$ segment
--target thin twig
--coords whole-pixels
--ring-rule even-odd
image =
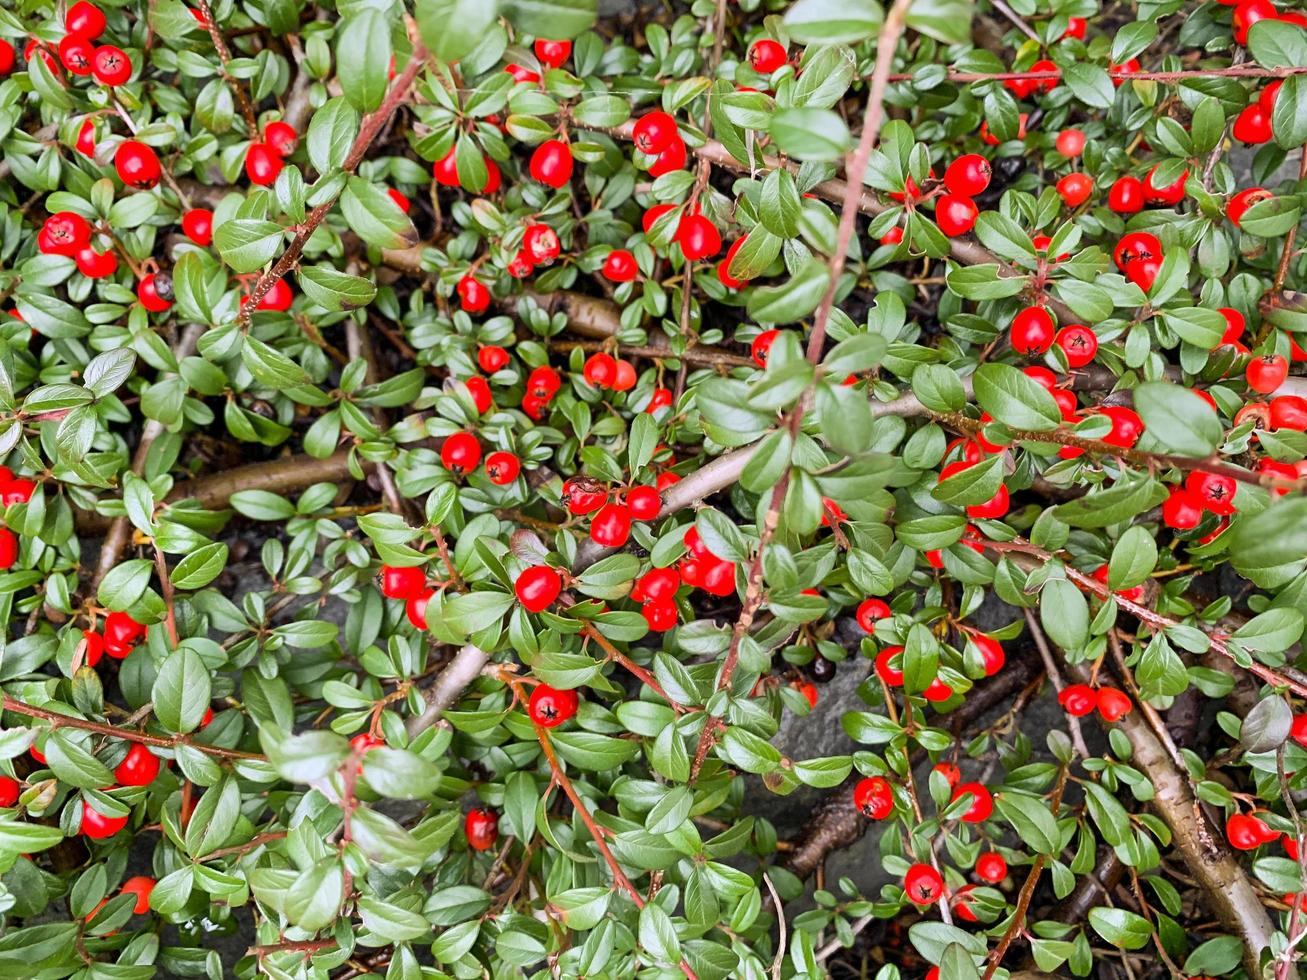
[[[1055,690],[1060,693],[1065,686],[1045,636],[1031,609],[1024,607],[1023,612],[1033,641],[1044,664],[1046,673]],[[1092,756],[1086,746],[1079,720],[1076,716],[1067,714],[1072,745],[1083,760]]]
[[[243,84],[230,73],[228,65],[231,59],[231,53],[217,25],[207,0],[196,0],[196,7],[202,16],[202,20],[212,41],[220,61],[222,76],[234,92],[251,139],[258,139],[258,129],[253,106]]]

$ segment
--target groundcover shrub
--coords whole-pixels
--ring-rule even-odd
[[[1089,0],[696,0],[600,18],[592,0],[103,1],[13,0],[0,9],[0,567],[0,769],[0,975],[7,977],[811,977],[1294,976],[1304,935],[1307,551],[1306,281],[1299,231],[1307,165],[1307,16],[1270,0],[1097,6]],[[821,756],[790,758],[776,746],[780,728],[809,725],[836,677],[858,707],[825,716]],[[862,882],[824,875],[825,859],[868,833]],[[784,836],[768,817],[788,795],[796,812]]]

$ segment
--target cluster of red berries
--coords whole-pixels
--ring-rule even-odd
[[[147,636],[148,628],[123,612],[111,612],[106,615],[102,633],[89,629],[82,631],[85,644],[84,655],[84,664],[94,667],[105,654],[114,659],[125,659],[139,642]]]
[[[1232,18],[1232,28],[1235,41],[1242,46],[1247,44],[1249,31],[1254,24],[1263,20],[1277,20],[1307,29],[1307,15],[1299,11],[1280,12],[1269,0],[1236,0],[1232,3],[1228,0],[1218,0],[1222,5],[1234,7]]]
[[[1227,819],[1225,830],[1227,839],[1232,847],[1239,850],[1253,850],[1260,846],[1284,839],[1286,850],[1291,850],[1291,856],[1296,860],[1297,842],[1291,836],[1272,829],[1260,818],[1254,815],[1234,814]]]
[[[433,175],[438,185],[449,187],[458,187],[462,186],[456,163],[456,147],[452,146],[446,155],[433,163]],[[487,174],[480,187],[468,187],[474,194],[494,194],[502,187],[502,174],[496,162],[488,156],[483,156],[483,164]]]
[[[955,237],[968,233],[975,225],[979,212],[973,198],[988,189],[992,176],[992,170],[988,160],[979,154],[972,153],[957,157],[945,170],[943,182],[946,191],[936,203],[935,212],[936,223],[946,236]],[[915,188],[910,181],[906,192],[909,197],[913,196]]]
[[[409,621],[416,629],[425,631],[427,627],[426,610],[429,601],[435,590],[427,585],[426,576],[422,568],[417,566],[393,566],[383,565],[381,569],[381,590],[384,597],[404,601],[406,615]]]
[[[967,636],[980,655],[986,678],[995,675],[1002,669],[1006,661],[1005,652],[1001,644],[991,636],[968,628]],[[878,676],[888,687],[897,688],[904,686],[904,673],[902,669],[902,656],[905,647],[891,644],[880,651],[875,660],[875,669]],[[936,675],[922,692],[927,701],[941,703],[949,700],[954,694],[953,689]]]
[[[543,419],[544,410],[561,387],[561,379],[557,371],[546,364],[534,369],[527,378],[526,390],[521,403],[522,410],[535,422]],[[502,485],[516,478],[520,464],[511,453],[492,453],[487,458],[487,471],[492,481]],[[478,349],[477,362],[482,371],[492,376],[510,363],[510,355],[506,349],[497,345],[487,345]],[[488,378],[478,375],[474,375],[464,381],[479,414],[484,414],[494,406]]]
[[[277,120],[264,127],[264,137],[262,141],[252,142],[247,150],[244,165],[245,172],[252,184],[259,186],[270,186],[275,182],[284,165],[285,158],[294,153],[298,140],[298,134],[287,122]]]
[[[35,482],[27,478],[15,477],[9,467],[0,465],[0,507],[6,508],[15,504],[29,502],[36,488]],[[17,560],[19,548],[19,539],[13,531],[6,527],[0,526],[0,570],[9,570]]]
[[[1236,507],[1237,482],[1228,476],[1200,471],[1189,472],[1183,487],[1174,487],[1162,507],[1163,522],[1169,527],[1176,530],[1191,530],[1199,524],[1205,512],[1213,513],[1223,520],[1234,514]]]
[[[122,49],[110,44],[99,45],[95,43],[103,34],[107,26],[105,14],[99,8],[85,0],[80,0],[68,7],[64,17],[65,35],[57,45],[57,60],[45,43],[33,37],[24,48],[24,57],[30,63],[38,54],[51,72],[57,74],[60,66],[74,76],[92,76],[98,84],[114,88],[130,80],[133,68],[130,58]],[[14,58],[12,46],[6,41],[0,51],[0,77],[12,70]]]
[[[1058,693],[1058,702],[1072,717],[1083,717],[1097,709],[1104,720],[1108,722],[1115,722],[1132,710],[1132,702],[1124,692],[1109,686],[1100,687],[1096,689],[1085,684],[1073,684],[1065,687]]]
[[[457,432],[447,437],[441,448],[440,457],[443,466],[452,473],[463,475],[470,473],[482,461],[482,449],[476,437],[468,432]],[[520,459],[510,451],[498,450],[485,455],[484,467],[488,479],[496,485],[505,485],[517,479],[521,469]],[[473,383],[479,381],[478,390],[486,384],[485,379],[478,376],[467,380],[470,391]],[[485,388],[484,398],[489,399],[489,390]],[[474,393],[474,399],[481,397]]]
[[[656,519],[663,505],[659,487],[646,485],[634,485],[613,495],[607,486],[583,476],[573,476],[563,483],[562,502],[570,513],[577,516],[591,516],[589,532],[591,539],[603,547],[623,547],[629,538],[633,521],[648,522]]]
[[[586,359],[583,369],[583,378],[590,385],[594,387],[622,392],[633,388],[637,379],[635,368],[630,362],[613,356],[604,352],[596,352]]]
[[[1232,128],[1232,134],[1235,139],[1250,145],[1264,144],[1273,138],[1272,119],[1275,103],[1282,81],[1276,80],[1261,90],[1256,99],[1243,109],[1236,118]]]
[[[1054,344],[1058,346],[1069,368],[1073,369],[1083,367],[1093,361],[1098,351],[1098,338],[1091,328],[1078,324],[1071,324],[1058,329],[1052,313],[1043,306],[1036,305],[1026,307],[1017,313],[1009,326],[1009,340],[1014,350],[1024,355],[1040,355],[1046,353]]]
[[[524,279],[533,274],[538,266],[551,264],[561,254],[561,242],[555,230],[547,224],[536,222],[531,224],[525,229],[521,247],[507,267],[509,275],[517,279]]]
[[[548,365],[542,365],[532,370],[527,379],[526,390],[521,403],[522,411],[535,421],[539,421],[543,418],[545,410],[561,387],[561,377],[555,369]]]

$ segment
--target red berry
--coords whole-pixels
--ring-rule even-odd
[[[1143,183],[1136,177],[1126,175],[1117,179],[1109,190],[1108,199],[1108,206],[1112,211],[1122,214],[1133,214],[1139,212],[1144,206],[1144,192]]]
[[[592,387],[607,388],[611,386],[616,375],[616,361],[611,355],[601,352],[596,352],[586,360],[583,370],[583,378]]]
[[[526,569],[515,579],[515,593],[518,600],[528,612],[539,613],[555,601],[561,592],[562,582],[559,573],[549,565],[537,565]]]
[[[477,356],[479,368],[488,374],[492,374],[506,367],[510,360],[509,353],[501,346],[489,345],[479,349]]]
[[[631,516],[629,510],[623,505],[611,503],[603,505],[592,519],[590,526],[590,538],[603,547],[622,547],[629,538],[631,526]]]
[[[675,627],[678,621],[678,610],[674,601],[668,600],[651,600],[644,603],[641,608],[641,612],[649,629],[655,632],[664,632]]]
[[[143,277],[137,285],[137,299],[148,312],[162,312],[168,310],[172,305],[173,296],[172,281],[168,275],[161,273],[156,274],[152,273]]]
[[[1086,684],[1073,684],[1065,687],[1058,693],[1058,701],[1067,713],[1075,717],[1083,717],[1091,713],[1097,705],[1097,693]]]
[[[980,855],[976,862],[975,869],[977,876],[989,883],[999,883],[1006,877],[1008,868],[1005,860],[999,853],[990,851]]]
[[[469,811],[465,818],[464,829],[470,847],[475,850],[484,851],[491,849],[496,844],[498,837],[498,817],[495,812],[486,808],[478,807]]]
[[[1188,530],[1194,528],[1202,518],[1202,506],[1194,496],[1185,490],[1174,489],[1162,506],[1162,518],[1166,526],[1179,530]]]
[[[1069,173],[1058,180],[1056,187],[1058,193],[1068,207],[1077,207],[1089,199],[1094,189],[1094,182],[1088,175],[1081,173]]]
[[[1098,340],[1096,335],[1090,328],[1074,323],[1063,328],[1057,334],[1056,342],[1063,352],[1070,367],[1075,368],[1083,367],[1093,361],[1098,349]]]
[[[1246,321],[1242,313],[1232,308],[1224,307],[1217,310],[1226,318],[1227,326],[1221,340],[1221,344],[1230,344],[1239,340],[1246,328]]]
[[[1171,184],[1163,187],[1156,186],[1155,179],[1157,167],[1153,167],[1146,176],[1144,182],[1144,191],[1145,199],[1150,203],[1157,204],[1174,205],[1183,199],[1185,195],[1185,183],[1188,176],[1188,170],[1183,171],[1179,177]]]
[[[128,816],[114,817],[105,816],[91,806],[89,802],[83,801],[82,825],[82,832],[86,837],[97,840],[113,836],[125,827],[128,820]]]
[[[132,745],[124,759],[114,771],[115,778],[119,784],[126,786],[146,786],[153,782],[158,774],[161,764],[159,759],[145,746],[139,743]]]
[[[538,73],[516,63],[510,63],[505,67],[504,71],[512,76],[515,81],[521,83],[535,84],[541,82],[541,77]]]
[[[529,166],[531,176],[536,180],[556,189],[563,187],[570,181],[573,171],[573,158],[569,147],[559,139],[551,139],[538,146],[532,155]]]
[[[1278,837],[1259,817],[1242,814],[1235,814],[1228,818],[1226,825],[1226,835],[1232,847],[1241,850],[1251,850]]]
[[[1226,207],[1226,215],[1233,225],[1238,228],[1244,213],[1254,205],[1265,200],[1271,199],[1274,195],[1264,188],[1254,187],[1239,192],[1232,196]]]
[[[91,229],[86,220],[74,212],[62,211],[54,214],[46,219],[38,236],[38,249],[44,254],[53,254],[73,257],[80,251],[89,245]]]
[[[538,39],[534,42],[533,50],[537,58],[544,64],[551,68],[559,68],[571,54],[572,44],[571,40],[556,40]]]
[[[120,143],[115,153],[114,161],[116,172],[124,184],[139,189],[150,189],[158,184],[161,174],[161,168],[158,158],[153,149],[141,142],[129,139]]]
[[[968,198],[974,197],[987,189],[992,176],[992,171],[989,161],[981,155],[972,153],[961,156],[954,160],[945,171],[943,181],[949,193]]]
[[[1083,40],[1086,34],[1087,20],[1081,17],[1072,16],[1068,18],[1068,25],[1067,29],[1059,40],[1069,38],[1073,38]]]
[[[264,129],[264,142],[279,156],[284,158],[294,153],[298,140],[298,134],[290,124],[279,120],[270,123]]]
[[[103,633],[105,642],[105,652],[116,660],[125,658],[135,643],[145,635],[146,631],[145,627],[123,612],[111,612],[106,617]]]
[[[1010,337],[1013,348],[1021,354],[1042,354],[1052,345],[1056,330],[1053,318],[1047,309],[1041,306],[1030,306],[1022,310],[1014,317],[1010,329]]]
[[[981,140],[988,145],[997,146],[1002,142],[997,137],[990,133],[987,121],[981,123],[980,134]],[[1021,141],[1025,140],[1027,133],[1028,113],[1019,113],[1019,124],[1016,139]]]
[[[576,690],[559,690],[543,683],[535,686],[529,698],[528,713],[533,723],[544,728],[554,728],[571,719],[577,712],[579,700]]]
[[[632,253],[625,249],[614,249],[609,253],[604,262],[602,269],[603,276],[613,282],[622,283],[634,280],[638,273],[637,261]]]
[[[1307,749],[1307,713],[1294,714],[1291,730],[1291,737],[1301,745]]]
[[[0,77],[6,76],[12,72],[16,58],[15,51],[11,43],[0,37]]]
[[[1236,118],[1232,128],[1233,137],[1243,143],[1253,145],[1269,142],[1273,137],[1270,114],[1258,103],[1252,103],[1243,109]]]
[[[1274,20],[1279,18],[1279,13],[1275,6],[1267,0],[1244,0],[1235,7],[1232,19],[1232,23],[1234,39],[1238,44],[1243,45],[1247,44],[1249,29],[1260,20]]]
[[[92,74],[95,48],[88,38],[70,33],[61,40],[58,47],[59,59],[63,66],[72,74],[79,76],[86,76]]]
[[[587,479],[574,477],[563,483],[562,498],[564,504],[572,514],[582,516],[595,512],[606,502],[607,494]]]
[[[213,233],[213,220],[214,216],[212,210],[201,208],[195,208],[186,212],[182,217],[182,231],[196,244],[206,248],[212,243]]]
[[[1110,687],[1103,687],[1097,691],[1097,707],[1102,717],[1108,722],[1115,722],[1132,710],[1132,704],[1128,696],[1118,689]]]
[[[883,820],[893,812],[894,801],[892,788],[886,779],[879,777],[869,777],[861,780],[855,785],[853,797],[856,809],[869,819]]]
[[[1234,514],[1238,484],[1232,477],[1199,471],[1191,471],[1186,479],[1185,488],[1205,509],[1222,516]]]
[[[75,260],[79,271],[89,279],[99,279],[111,276],[118,270],[118,260],[116,254],[111,250],[99,252],[88,246],[77,253]]]
[[[82,122],[75,145],[78,152],[89,158],[93,158],[96,146],[96,129],[94,120],[89,117]],[[5,74],[0,70],[0,75]]]
[[[31,480],[23,478],[12,478],[0,484],[0,505],[7,507],[15,504],[28,502],[35,490],[36,484]]]
[[[857,608],[855,617],[858,624],[866,633],[872,633],[878,621],[888,618],[892,615],[890,607],[883,600],[876,598],[867,598],[861,602]]]
[[[124,84],[129,80],[132,72],[132,62],[124,51],[112,45],[105,45],[96,48],[92,62],[92,73],[97,82],[103,85],[112,87]]]
[[[1086,138],[1083,131],[1073,128],[1069,128],[1059,132],[1056,138],[1055,145],[1059,153],[1070,159],[1078,157],[1083,151],[1086,143]]]
[[[275,182],[283,166],[282,157],[268,143],[252,143],[247,150],[244,167],[247,176],[252,183],[259,186],[270,186]]]
[[[456,149],[452,146],[445,156],[434,162],[433,167],[433,176],[439,185],[451,187],[456,187],[460,185],[456,164]]]
[[[904,877],[904,891],[909,901],[920,906],[926,906],[936,903],[944,894],[944,882],[939,873],[930,865],[918,863],[911,866]]]
[[[973,632],[970,636],[971,641],[980,653],[986,677],[992,676],[998,673],[1005,664],[1005,652],[1000,642],[987,634]]]
[[[651,601],[667,600],[673,598],[680,587],[680,577],[673,568],[653,568],[638,580],[637,585],[642,596]]]
[[[1155,235],[1145,232],[1134,232],[1125,235],[1119,240],[1113,251],[1114,260],[1119,269],[1124,271],[1133,263],[1155,258],[1160,259],[1162,255],[1162,245]]]
[[[1032,64],[1029,69],[1031,73],[1054,73],[1060,76],[1060,69],[1052,60],[1042,59]],[[1053,91],[1057,86],[1059,78],[1032,79],[1035,90],[1047,93]]]
[[[956,801],[963,796],[968,794],[972,795],[972,802],[961,817],[962,822],[973,823],[979,823],[989,818],[993,810],[993,800],[989,790],[982,783],[970,782],[960,784],[954,789],[952,800]]]
[[[440,456],[443,467],[455,473],[466,474],[476,467],[481,458],[481,448],[475,436],[466,432],[456,432],[447,438],[441,448]]]
[[[256,310],[265,310],[283,312],[290,310],[293,301],[293,293],[288,283],[283,279],[279,279],[272,286],[256,306]]]
[[[387,194],[400,210],[406,214],[410,212],[411,208],[411,202],[408,197],[396,189],[392,188],[387,188]]]
[[[365,731],[357,734],[350,739],[350,745],[355,752],[361,755],[365,754],[373,749],[381,746],[385,744],[383,739],[374,736],[369,732]]]
[[[634,520],[645,522],[655,519],[662,507],[662,502],[660,494],[653,486],[634,486],[627,492],[625,501],[631,515]]]
[[[672,211],[676,210],[677,205],[669,204],[658,204],[646,211],[642,217],[642,229],[646,235],[651,234],[653,229],[659,218]]]
[[[1137,58],[1131,58],[1121,64],[1113,63],[1109,64],[1109,75],[1113,76],[1112,81],[1114,87],[1120,87],[1127,79],[1120,76],[1131,74],[1140,71],[1140,63]]]
[[[491,297],[488,288],[470,274],[462,277],[458,282],[456,289],[459,295],[461,308],[466,312],[473,313],[482,313],[489,307]]]
[[[885,245],[898,245],[903,241],[904,233],[902,226],[895,225],[879,239],[880,244]]]
[[[69,35],[76,35],[91,40],[96,40],[102,35],[107,26],[106,17],[100,9],[85,0],[79,0],[67,9],[64,18],[64,26]]]
[[[769,329],[758,334],[751,343],[751,358],[761,368],[765,368],[768,354],[771,347],[779,333],[777,329]]]
[[[656,156],[662,153],[680,139],[676,121],[670,114],[660,111],[653,111],[642,116],[636,123],[632,131],[635,147],[645,154]],[[658,206],[669,210],[676,206],[668,204]]]
[[[1307,430],[1307,399],[1294,395],[1283,395],[1271,399],[1268,406],[1269,414],[1269,427],[1274,430],[1287,429],[1301,432]]]
[[[1162,257],[1141,259],[1130,264],[1125,271],[1125,277],[1147,292],[1151,289],[1161,269]]]
[[[425,631],[427,627],[426,612],[430,599],[434,594],[434,589],[424,588],[416,595],[405,600],[405,609],[406,617],[412,626],[419,631]]]
[[[529,226],[524,233],[523,242],[524,249],[529,253],[536,264],[548,264],[560,255],[561,246],[557,233],[548,224],[537,223]]]
[[[13,806],[18,800],[21,790],[20,784],[14,778],[7,776],[0,776],[0,807],[8,808]]]
[[[133,909],[134,914],[144,914],[149,911],[149,898],[156,883],[155,879],[145,876],[135,876],[125,880],[120,889],[120,894],[129,894],[135,896],[135,903]]]
[[[1258,95],[1258,103],[1268,115],[1273,113],[1276,99],[1283,82],[1277,79],[1266,86]]]
[[[386,598],[406,600],[421,594],[426,587],[426,577],[421,567],[413,566],[404,567],[383,565],[381,569],[381,591]]]
[[[1288,362],[1282,355],[1269,354],[1251,359],[1246,369],[1246,379],[1249,386],[1258,393],[1267,394],[1274,391],[1284,383],[1288,375]]]
[[[631,363],[625,360],[617,359],[616,364],[616,371],[612,386],[613,390],[620,391],[627,391],[634,387],[637,379],[634,367]]]
[[[754,42],[749,49],[748,58],[751,65],[756,72],[763,75],[769,75],[785,65],[788,59],[786,48],[774,40],[765,38]]]
[[[694,261],[715,256],[721,249],[721,237],[715,225],[706,217],[696,214],[682,215],[676,234],[676,240],[680,245],[687,260]]]
[[[648,169],[651,176],[656,177],[682,169],[686,164],[687,154],[685,143],[677,136],[655,159]]]
[[[942,197],[937,201],[935,215],[937,224],[942,232],[949,237],[957,237],[970,231],[978,218],[979,212],[973,201],[969,198],[949,194]]]
[[[899,657],[900,667],[891,666],[891,660],[903,653],[904,648],[900,646],[889,646],[880,651],[875,660],[875,668],[879,677],[890,687],[901,687],[904,682],[904,676],[901,665],[903,660]]]
[[[486,457],[485,466],[488,477],[491,483],[502,486],[513,482],[520,473],[520,461],[513,453],[505,451],[496,451]]]
[[[486,379],[478,375],[474,375],[464,381],[478,413],[483,414],[493,408],[493,397]]]

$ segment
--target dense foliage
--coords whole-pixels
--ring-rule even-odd
[[[1307,16],[1267,0],[1099,5],[1081,0],[701,0],[667,3],[630,24],[597,19],[594,0],[198,0],[12,0],[0,8],[0,617],[0,977],[544,977],[1002,977],[1022,971],[1117,977],[1297,975],[1307,877],[1307,674],[1300,668],[1307,610],[1307,363],[1307,270],[1298,235],[1307,183]],[[861,702],[818,740],[830,754],[787,758],[775,737],[813,712],[836,676]],[[823,861],[872,828],[878,891],[824,878]],[[794,839],[780,839],[759,798],[825,795]],[[223,960],[212,939],[235,933],[249,952]]]

